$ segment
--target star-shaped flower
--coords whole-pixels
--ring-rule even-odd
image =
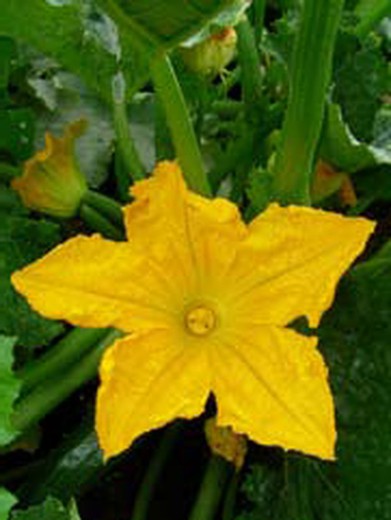
[[[274,203],[248,225],[243,222],[235,205],[224,199],[209,200],[188,191],[178,167],[173,163],[159,163],[151,179],[137,183],[133,189],[135,201],[124,209],[128,242],[113,242],[96,236],[71,238],[40,260],[13,275],[13,283],[29,300],[32,306],[46,316],[86,327],[116,327],[128,334],[107,350],[100,365],[101,385],[98,393],[96,423],[100,444],[107,458],[125,449],[142,433],[161,426],[178,417],[191,418],[201,413],[211,392],[216,397],[218,426],[228,426],[259,443],[280,446],[329,459],[334,457],[335,430],[333,405],[325,364],[316,349],[317,338],[304,336],[286,326],[298,316],[307,316],[310,327],[316,327],[322,314],[331,304],[338,279],[361,250],[375,225],[370,221],[302,207],[281,207]]]

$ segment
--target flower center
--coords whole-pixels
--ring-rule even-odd
[[[185,317],[185,323],[188,331],[197,336],[204,336],[208,334],[215,328],[216,324],[216,316],[214,311],[208,307],[201,305],[194,307],[188,311]]]

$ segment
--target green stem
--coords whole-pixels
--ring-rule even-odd
[[[114,126],[118,147],[128,174],[128,186],[130,183],[130,177],[134,180],[139,180],[145,177],[145,170],[137,151],[131,134],[127,110],[126,95],[126,86],[124,78],[120,71],[114,78],[112,83],[113,105],[113,112]]]
[[[266,0],[254,0],[253,4],[254,22],[255,39],[258,47],[262,39],[262,33],[264,24],[264,20],[266,7]]]
[[[236,27],[238,38],[238,54],[242,77],[243,96],[246,108],[247,119],[251,123],[259,126],[259,110],[262,100],[262,81],[259,56],[258,54],[254,32],[247,18],[244,18]]]
[[[222,520],[232,520],[234,517],[237,493],[240,481],[240,475],[239,471],[235,471],[230,478],[225,495],[223,506],[222,516]]]
[[[49,351],[40,358],[24,367],[16,374],[23,380],[23,392],[26,392],[36,385],[49,379],[60,373],[70,365],[77,361],[97,343],[101,339],[107,334],[107,329],[92,329],[74,328]]]
[[[82,201],[86,203],[87,205],[101,213],[104,217],[108,218],[112,223],[122,229],[123,227],[123,217],[122,206],[118,202],[107,196],[95,191],[87,190],[83,197]]]
[[[6,182],[8,182],[22,174],[22,172],[20,168],[9,164],[7,163],[1,162],[0,165],[0,180]]]
[[[274,176],[274,195],[282,203],[310,204],[310,182],[316,150],[321,130],[327,91],[331,74],[333,51],[344,0],[330,0],[322,2],[315,0],[304,0],[302,18],[295,43],[291,73],[291,86],[287,109],[281,135],[281,144],[278,150],[273,170]]]
[[[220,504],[225,487],[227,481],[231,472],[233,471],[233,467],[228,461],[217,455],[212,455],[209,462],[202,481],[195,504],[194,505],[189,520],[213,520]]]
[[[79,209],[79,214],[81,218],[92,230],[97,231],[106,237],[115,240],[124,240],[124,235],[123,231],[119,229],[115,226],[105,217],[93,208],[83,202]]]
[[[146,472],[137,495],[132,515],[131,520],[146,520],[151,498],[157,482],[161,474],[162,470],[172,451],[173,446],[177,439],[182,426],[182,422],[176,422],[167,427],[164,433],[156,452],[153,457]]]
[[[170,60],[168,56],[164,54],[153,59],[150,66],[152,76],[156,92],[159,97],[165,112],[167,123],[171,132],[177,156],[187,182],[190,188],[199,193],[208,196],[211,194],[210,189],[204,168],[201,155],[184,97]]]
[[[97,344],[93,350],[77,362],[65,373],[60,377],[56,376],[47,380],[38,386],[29,394],[20,400],[16,405],[13,417],[13,423],[15,428],[21,432],[30,428],[57,406],[78,388],[96,375],[99,363],[104,350],[116,339],[122,335],[118,330],[110,330]]]
[[[359,38],[363,38],[369,34],[381,21],[384,18],[391,15],[391,7],[390,0],[381,0],[371,1],[365,0],[367,1],[361,1],[357,6],[355,10],[356,14],[360,17],[360,21],[356,27],[355,32]]]

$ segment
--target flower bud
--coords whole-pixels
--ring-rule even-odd
[[[77,213],[81,200],[87,189],[86,179],[80,171],[76,159],[74,149],[74,141],[85,131],[86,123],[83,119],[70,124],[66,129],[63,136],[58,138],[49,133],[45,135],[45,149],[38,152],[31,158],[25,162],[22,176],[14,179],[11,184],[13,189],[18,192],[25,206],[31,209],[57,217],[67,218],[73,216]]]
[[[237,35],[234,27],[228,27],[191,47],[181,47],[180,51],[184,62],[190,70],[198,74],[213,77],[222,72],[224,69],[233,58],[236,50]]]
[[[350,178],[346,173],[337,171],[329,164],[321,160],[320,159],[317,163],[314,177],[311,189],[312,200],[316,203],[333,194],[338,192],[342,205],[353,206],[358,202]]]
[[[245,435],[236,434],[231,427],[223,427],[217,426],[215,417],[205,421],[205,433],[208,444],[213,453],[222,457],[232,463],[238,472],[240,470],[244,463],[245,456],[247,451],[247,443]]]

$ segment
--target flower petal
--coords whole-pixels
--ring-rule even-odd
[[[96,426],[100,444],[106,458],[115,455],[130,446],[135,439],[143,433],[162,426],[178,417],[191,418],[198,415],[202,412],[210,390],[210,370],[208,365],[206,352],[203,347],[182,346],[180,340],[166,331],[155,331],[150,333],[126,337],[119,340],[105,353],[100,370],[101,384],[98,392]]]
[[[327,371],[321,356],[315,348],[317,340],[315,337],[305,337],[289,329],[256,326],[247,329],[240,336],[231,334],[226,344],[220,339],[215,348],[210,350],[214,379],[212,388],[217,400],[218,414],[218,424],[222,426],[230,426],[238,433],[247,434],[252,440],[262,444],[280,446],[286,449],[292,449],[327,459],[333,459],[334,455],[335,432],[333,402],[327,379]]]
[[[308,208],[292,206],[285,208],[273,203],[266,211],[253,220],[249,227],[250,235],[240,252],[232,269],[231,278],[235,288],[231,295],[232,301],[236,302],[236,314],[247,319],[252,309],[252,318],[256,323],[265,324],[285,325],[299,316],[308,316],[310,327],[316,327],[323,312],[331,305],[338,280],[363,249],[376,224],[364,218],[348,218],[334,213]]]
[[[175,266],[176,278],[186,292],[197,292],[200,296],[204,291],[211,292],[211,282],[222,277],[236,251],[236,246],[248,233],[236,206],[227,200],[218,198],[211,200],[188,191],[179,166],[174,162],[165,161],[158,164],[151,178],[139,182],[131,189],[136,200],[124,209],[128,239],[132,246],[142,251],[148,250],[158,263],[163,263],[168,266]]]
[[[113,326],[125,331],[164,327],[173,319],[171,309],[166,306],[170,296],[170,289],[156,266],[148,269],[148,259],[140,258],[127,243],[108,241],[95,234],[91,237],[78,236],[60,245],[41,259],[13,274],[12,281],[16,289],[26,296],[32,306],[44,316],[55,319],[63,319],[75,325],[87,327],[102,327]]]

